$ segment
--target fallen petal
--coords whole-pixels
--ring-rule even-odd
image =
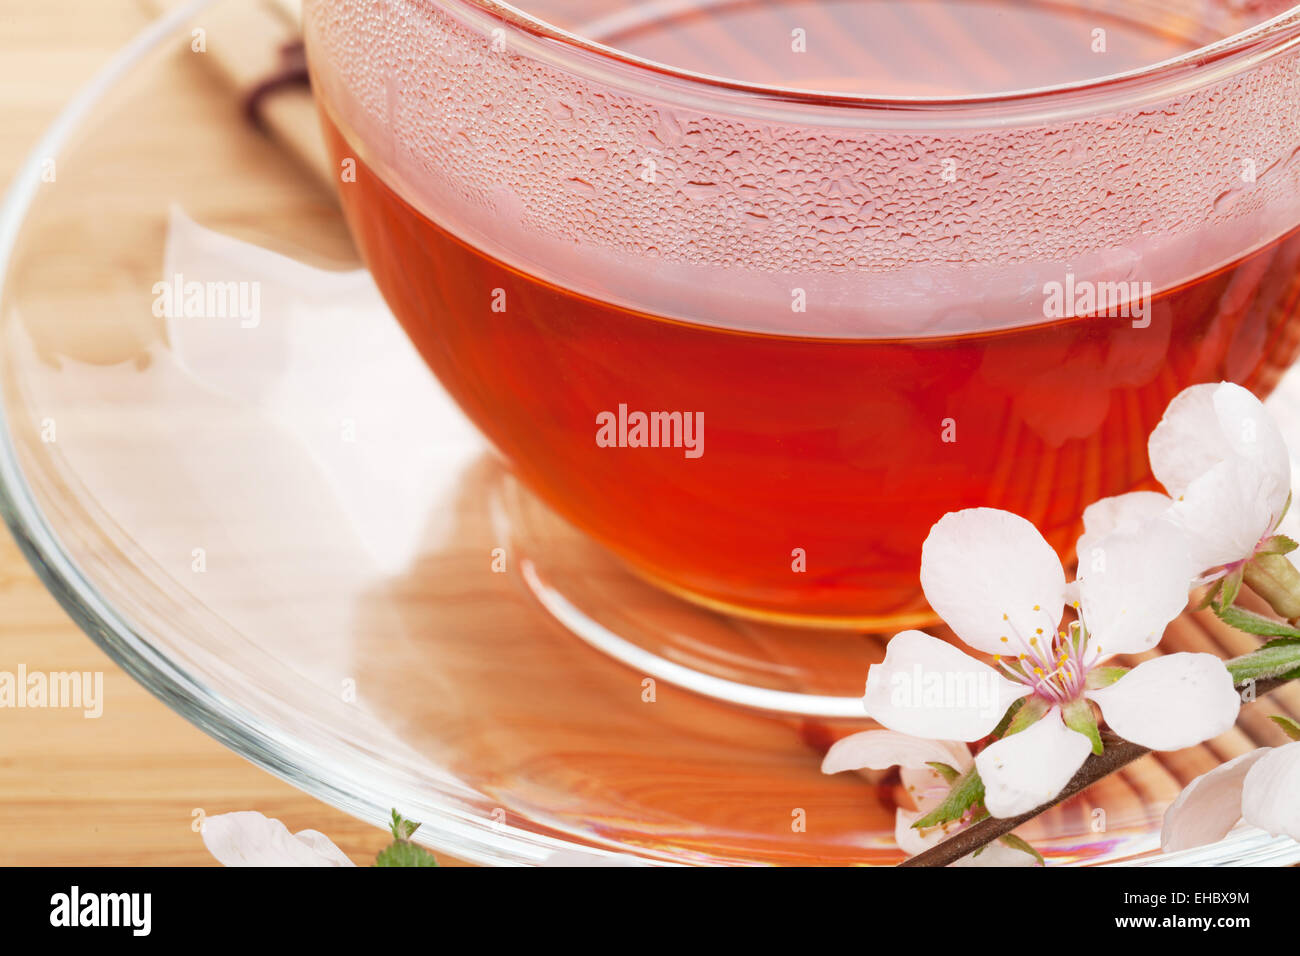
[[[254,811],[241,811],[205,817],[201,830],[202,838],[210,853],[222,864],[229,867],[303,867],[354,866],[351,860],[319,831],[307,830],[292,835],[282,822]]]

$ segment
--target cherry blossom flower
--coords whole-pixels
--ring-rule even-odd
[[[995,657],[996,669],[919,630],[901,632],[890,641],[884,661],[869,670],[864,703],[868,714],[890,730],[932,740],[978,741],[995,731],[1010,704],[1024,699],[1006,734],[978,753],[974,763],[985,788],[984,804],[991,815],[1008,818],[1033,809],[1055,797],[1101,742],[1090,702],[1096,704],[1115,734],[1151,749],[1174,750],[1200,743],[1231,728],[1241,705],[1232,678],[1220,659],[1211,654],[1177,653],[1146,661],[1131,670],[1102,666],[1111,655],[1143,653],[1157,645],[1167,624],[1183,610],[1192,573],[1184,534],[1170,522],[1155,522],[1139,529],[1117,529],[1097,542],[1098,557],[1070,589],[1058,556],[1029,521],[1004,511],[978,508],[947,514],[933,527],[922,550],[921,583],[930,605],[968,646]],[[1062,623],[1067,597],[1076,592],[1075,620]]]
[[[1193,780],[1166,811],[1161,838],[1162,849],[1168,853],[1219,841],[1241,820],[1274,836],[1285,835],[1300,841],[1300,801],[1295,797],[1300,791],[1300,740],[1274,748],[1261,748],[1238,757]]]
[[[257,811],[242,811],[209,816],[204,819],[201,832],[206,847],[219,862],[228,867],[343,867],[356,865],[323,834],[314,830],[303,830],[293,835],[280,820],[267,817]]]
[[[915,805],[915,810],[896,808],[895,841],[908,856],[915,856],[969,826],[973,819],[969,812],[962,820],[925,829],[916,829],[913,824],[937,807],[948,793],[949,785],[931,763],[944,764],[959,772],[967,772],[973,763],[969,748],[964,743],[921,739],[884,729],[857,733],[836,741],[823,760],[822,771],[829,774],[862,769],[882,770],[898,765],[902,784]],[[1001,843],[991,843],[976,855],[970,854],[950,865],[957,866],[1031,866],[1038,861],[1029,852]]]
[[[1291,463],[1284,437],[1261,402],[1248,390],[1231,382],[1190,386],[1174,398],[1149,439],[1148,451],[1152,472],[1168,493],[1139,492],[1103,499],[1084,511],[1085,530],[1077,549],[1081,569],[1087,566],[1100,539],[1117,530],[1135,531],[1154,521],[1171,521],[1185,533],[1197,583],[1208,583],[1240,571],[1266,544],[1285,514],[1291,491]]]

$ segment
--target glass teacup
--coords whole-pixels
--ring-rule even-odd
[[[927,619],[917,580],[921,543],[942,513],[982,504],[1030,518],[1068,560],[1084,506],[1149,482],[1145,439],[1173,395],[1192,383],[1230,379],[1265,394],[1295,357],[1300,247],[1300,8],[1205,1],[1175,15],[1158,2],[658,3],[536,1],[522,10],[485,0],[308,0],[305,38],[345,210],[362,255],[395,313],[438,378],[537,496],[653,581],[707,606],[783,621],[885,628]]]

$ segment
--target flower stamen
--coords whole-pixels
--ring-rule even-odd
[[[1060,704],[1075,699],[1084,690],[1087,674],[1101,658],[1101,647],[1090,647],[1089,634],[1081,617],[1071,622],[1064,628],[1052,627],[1052,637],[1040,643],[1039,637],[1046,632],[1042,627],[1035,628],[1035,636],[1025,639],[1017,625],[1004,614],[1012,633],[1024,650],[1016,657],[1014,667],[997,654],[995,661],[1011,678],[1031,688],[1034,693],[1051,702]],[[1011,643],[1005,635],[1001,640]],[[1042,610],[1037,604],[1034,610]],[[1079,605],[1075,602],[1076,613]]]

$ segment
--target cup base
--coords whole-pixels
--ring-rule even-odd
[[[490,495],[495,534],[514,561],[509,567],[540,606],[572,635],[611,658],[644,674],[647,681],[664,681],[706,697],[767,712],[799,716],[867,721],[862,705],[862,691],[869,666],[883,659],[886,641],[902,627],[929,625],[934,617],[915,615],[908,622],[891,619],[830,620],[768,614],[718,603],[642,575],[557,515],[504,469]]]
[[[891,635],[906,629],[930,627],[941,623],[941,618],[930,610],[905,612],[885,615],[839,616],[788,613],[748,607],[703,595],[665,580],[643,569],[628,564],[629,571],[652,586],[716,614],[786,627],[806,630],[867,632]]]

